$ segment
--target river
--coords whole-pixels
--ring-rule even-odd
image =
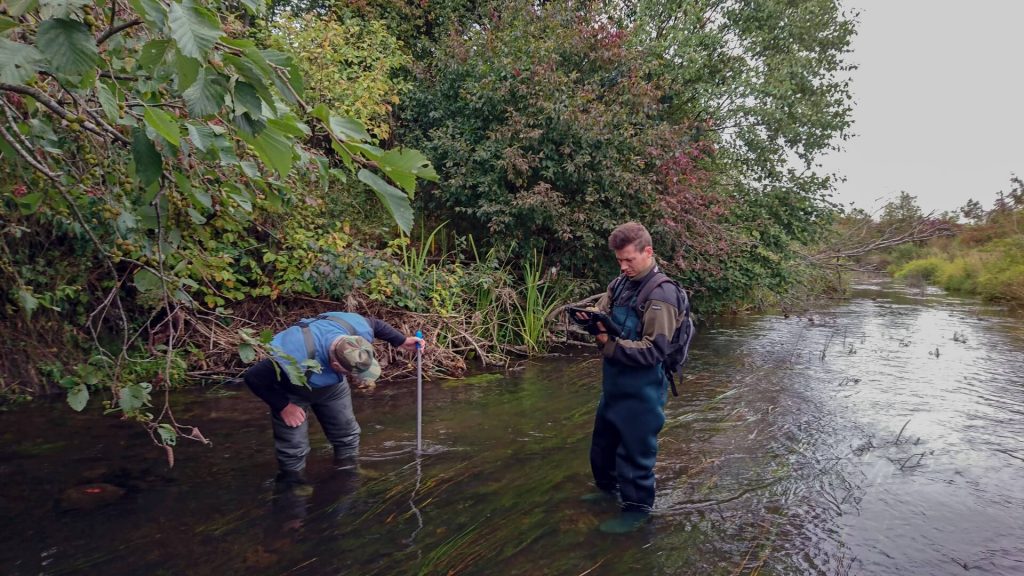
[[[314,424],[309,491],[276,494],[267,408],[245,390],[229,385],[176,393],[177,419],[200,427],[213,446],[182,443],[172,469],[136,425],[42,401],[0,414],[0,573],[7,575],[105,574],[288,575],[498,574],[521,575],[715,574],[1024,575],[1024,322],[1009,311],[931,290],[905,288],[880,279],[858,281],[851,299],[803,316],[754,315],[720,319],[699,332],[679,397],[668,399],[666,427],[660,438],[656,511],[650,524],[627,536],[603,535],[596,527],[616,510],[579,499],[590,490],[587,456],[592,415],[598,398],[600,365],[587,350],[521,364],[507,373],[425,383],[424,456],[415,458],[415,383],[383,384],[354,398],[363,430],[361,471],[334,471],[325,439]],[[115,491],[102,505],[66,496],[93,486]]]

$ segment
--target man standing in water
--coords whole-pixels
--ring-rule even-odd
[[[657,437],[665,421],[663,407],[667,398],[668,381],[663,365],[674,332],[687,308],[685,293],[670,282],[658,283],[644,303],[637,300],[645,284],[660,275],[654,257],[651,237],[644,225],[630,221],[614,229],[609,238],[609,247],[614,252],[622,274],[611,283],[597,305],[621,330],[621,336],[613,338],[603,331],[595,336],[603,357],[603,378],[601,399],[596,413],[590,453],[592,473],[601,498],[621,498],[621,512],[619,516],[600,525],[602,531],[613,533],[633,531],[647,521],[655,496],[654,468],[657,451]]]
[[[383,321],[347,312],[328,312],[313,318],[305,319],[275,335],[271,342],[271,358],[264,359],[245,372],[244,379],[249,388],[271,407],[274,441],[279,467],[278,482],[302,484],[307,454],[309,449],[307,410],[312,409],[334,449],[335,463],[340,466],[353,466],[358,452],[360,429],[353,412],[350,385],[371,384],[381,373],[371,342],[376,338],[381,338],[393,346],[412,351],[425,342],[420,338],[404,335]],[[319,364],[320,372],[308,368],[311,360]],[[304,375],[308,386],[302,385],[300,377]]]

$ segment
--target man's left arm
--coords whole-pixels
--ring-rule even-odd
[[[375,337],[386,341],[394,347],[398,347],[409,350],[415,350],[417,342],[421,346],[425,343],[423,339],[413,336],[407,336],[403,334],[389,324],[381,320],[373,318],[367,318]]]
[[[609,339],[602,348],[602,355],[611,361],[630,366],[645,367],[653,366],[662,361],[667,355],[672,336],[678,323],[679,311],[675,305],[653,298],[648,301],[648,305],[643,318],[643,334],[639,340]]]

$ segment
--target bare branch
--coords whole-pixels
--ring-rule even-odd
[[[110,26],[96,38],[96,42],[97,46],[100,46],[111,37],[125,30],[144,23],[140,18],[114,26]]]

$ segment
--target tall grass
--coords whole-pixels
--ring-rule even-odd
[[[421,228],[419,246],[414,246],[409,243],[403,243],[401,246],[401,261],[404,270],[411,275],[422,278],[428,270],[427,265],[428,256],[434,251],[435,245],[435,239],[437,235],[444,227],[448,221],[440,223],[425,239],[423,236],[423,228]]]
[[[556,290],[544,280],[543,256],[534,251],[530,258],[523,262],[522,304],[517,298],[517,315],[512,320],[521,338],[521,343],[531,351],[541,351],[544,347],[543,337],[546,331],[545,323],[549,315],[558,304],[558,295]]]

